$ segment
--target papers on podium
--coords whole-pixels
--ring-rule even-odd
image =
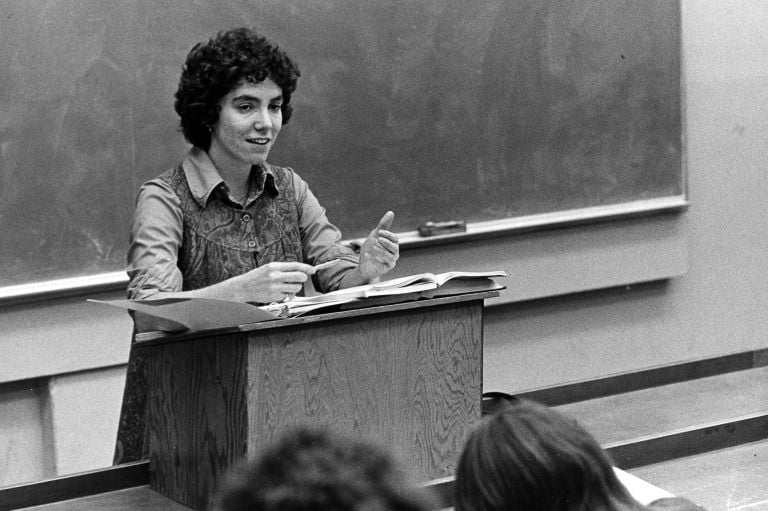
[[[348,288],[308,297],[296,297],[286,302],[274,303],[261,308],[286,317],[292,317],[325,307],[352,303],[356,306],[365,306],[369,303],[381,305],[382,301],[369,300],[376,297],[393,297],[385,303],[394,303],[411,299],[428,298],[503,289],[503,286],[496,284],[491,278],[506,277],[506,273],[502,271],[473,272],[467,271],[453,271],[438,274],[424,273]],[[396,300],[399,296],[403,300]]]
[[[492,279],[507,276],[504,271],[453,271],[442,273],[423,273],[306,297],[295,297],[287,301],[263,305],[207,298],[175,298],[150,300],[92,300],[87,301],[123,308],[132,311],[137,331],[141,332],[154,331],[177,332],[192,330],[208,330],[235,327],[248,324],[299,316],[316,310],[345,305],[354,308],[412,300],[504,289]],[[381,297],[389,297],[384,303]]]
[[[179,332],[190,330],[209,330],[279,319],[279,317],[270,312],[248,303],[206,298],[170,298],[151,300],[113,300],[107,301],[90,299],[87,301],[123,308],[133,312],[134,323],[138,332],[156,331]]]

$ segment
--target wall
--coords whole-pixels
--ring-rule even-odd
[[[479,261],[507,269],[510,300],[499,300],[488,309],[484,361],[484,390],[519,391],[676,362],[765,347],[768,322],[765,306],[768,301],[768,222],[764,222],[768,191],[765,181],[768,152],[768,5],[759,0],[682,0],[686,148],[691,208],[683,213],[498,238],[481,243],[448,245],[404,252],[399,272],[475,267]],[[82,298],[0,309],[0,399],[1,435],[27,422],[25,441],[32,446],[57,419],[44,418],[56,408],[49,403],[52,377],[86,378],[88,385],[71,385],[69,407],[84,406],[67,412],[70,417],[83,417],[76,427],[52,436],[53,440],[71,438],[72,431],[90,438],[101,459],[110,459],[113,438],[106,430],[114,428],[116,408],[110,406],[96,418],[84,415],[94,387],[103,386],[111,396],[119,395],[119,365],[126,360],[130,326],[123,314],[82,302]],[[65,460],[51,460],[47,449],[37,447],[1,467],[0,484],[8,484],[16,474],[48,476],[51,464],[67,465]],[[644,263],[660,254],[673,279],[645,283]],[[600,279],[605,274],[626,275],[634,280]],[[533,290],[518,301],[514,296],[519,289]],[[687,268],[681,268],[680,256],[687,260]]]
[[[768,301],[768,258],[768,224],[764,210],[768,199],[768,60],[764,51],[768,44],[768,4],[758,1],[683,0],[682,5],[686,146],[691,207],[680,219],[679,228],[688,239],[689,267],[687,274],[664,285],[610,291],[537,302],[510,305],[489,314],[484,375],[488,388],[526,389],[695,358],[765,347],[768,318],[765,305]]]

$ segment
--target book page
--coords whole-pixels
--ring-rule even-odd
[[[439,286],[444,284],[450,280],[460,278],[464,279],[467,278],[482,278],[505,277],[507,276],[506,272],[502,270],[495,270],[491,271],[452,271],[438,274],[434,276],[435,280]]]
[[[397,288],[405,286],[409,286],[416,283],[429,282],[435,283],[435,275],[431,273],[422,273],[388,280],[375,283],[369,286],[374,290]]]
[[[357,301],[357,299],[341,299],[320,301],[312,302],[304,301],[301,298],[289,300],[286,302],[277,302],[259,307],[263,310],[282,318],[294,317],[302,315],[312,311],[347,303]]]
[[[398,287],[381,287],[373,286],[365,292],[365,297],[382,296],[402,294],[415,293],[434,289],[438,287],[437,282],[424,280],[425,281],[419,281]]]

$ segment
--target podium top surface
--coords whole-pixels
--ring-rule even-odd
[[[169,333],[156,331],[150,332],[137,333],[134,340],[138,343],[147,344],[156,344],[180,341],[209,336],[213,334],[217,335],[275,329],[284,327],[341,320],[355,317],[382,314],[398,311],[425,308],[455,303],[478,301],[499,296],[498,290],[486,291],[431,298],[409,299],[402,295],[395,295],[391,297],[382,297],[370,298],[346,304],[347,309],[330,312],[319,312],[315,314],[242,325],[236,327],[232,327],[209,330],[188,331],[176,333]],[[392,303],[386,303],[378,298],[393,298],[399,296],[399,301]]]

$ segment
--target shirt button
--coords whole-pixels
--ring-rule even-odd
[[[249,222],[251,220],[251,216],[247,213],[242,215],[242,221],[247,222]]]
[[[248,245],[251,248],[255,248],[256,246],[256,242],[254,241],[250,241],[249,240]]]

